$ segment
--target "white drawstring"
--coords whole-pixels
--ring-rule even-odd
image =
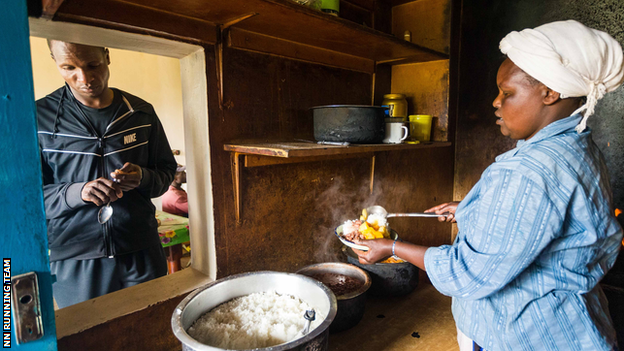
[[[581,112],[585,111],[583,118],[579,124],[574,128],[579,134],[586,129],[587,121],[590,116],[594,114],[595,107],[598,101],[603,98],[606,93],[606,87],[602,82],[598,83],[594,82],[590,82],[590,90],[587,96],[587,100],[585,104],[578,109],[574,111],[573,115]]]

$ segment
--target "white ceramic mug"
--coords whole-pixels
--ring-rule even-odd
[[[400,144],[408,137],[409,131],[404,122],[386,122],[385,125],[385,137],[382,143],[393,144]]]

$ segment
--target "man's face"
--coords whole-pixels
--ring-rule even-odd
[[[70,87],[75,96],[82,102],[100,98],[108,91],[108,82],[110,74],[109,69],[110,60],[107,50],[106,52],[100,47],[81,45],[56,41],[51,44],[51,52],[61,75]]]
[[[510,60],[506,59],[501,65],[498,71],[497,78],[497,84],[499,89],[499,93],[492,105],[497,109],[495,114],[498,118],[496,124],[500,125],[502,134],[516,140],[521,139],[529,139],[547,124],[541,113],[542,112],[544,93],[548,90],[542,83],[534,84],[530,82],[525,72],[518,67]]]

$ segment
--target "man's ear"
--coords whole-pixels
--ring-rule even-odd
[[[108,48],[105,48],[105,52],[107,64],[110,65],[111,62],[110,57],[110,56]]]
[[[557,92],[545,86],[544,85],[543,100],[544,105],[551,105],[560,100],[560,93]]]

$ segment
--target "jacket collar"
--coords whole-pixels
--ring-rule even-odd
[[[496,161],[501,161],[513,157],[522,149],[548,138],[561,134],[573,132],[577,133],[574,129],[582,119],[583,116],[579,113],[556,121],[548,125],[536,133],[533,137],[528,140],[518,140],[515,148],[496,157]],[[592,132],[588,127],[582,134]]]

